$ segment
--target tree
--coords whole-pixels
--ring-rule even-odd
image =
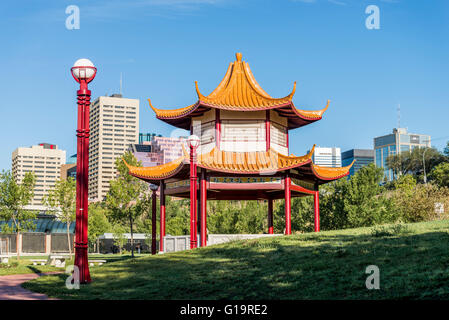
[[[94,251],[99,252],[99,236],[105,233],[112,231],[112,226],[107,217],[107,209],[100,204],[95,203],[90,205],[89,206],[88,232],[88,238],[90,242],[94,245]]]
[[[424,172],[423,168],[423,159],[424,157],[425,169],[426,173],[429,173],[436,166],[441,162],[445,161],[445,156],[438,151],[437,149],[433,148],[415,148],[409,152],[408,151],[393,155],[388,156],[386,160],[388,168],[392,169],[395,175],[396,176],[403,175],[408,173],[412,174],[417,178],[421,178]]]
[[[75,180],[71,176],[67,179],[61,179],[56,181],[54,188],[50,190],[48,194],[44,199],[44,204],[48,206],[50,210],[56,215],[58,219],[66,223],[66,229],[69,252],[70,256],[72,255],[70,232],[70,227],[71,223],[75,220],[76,202],[76,184]]]
[[[124,161],[130,165],[137,166],[141,166],[141,165],[131,152],[126,152],[122,157],[116,159],[115,164],[118,171],[118,177],[110,181],[110,188],[106,198],[106,204],[111,214],[111,218],[117,222],[124,224],[129,223],[129,225],[131,236],[131,247],[132,255],[134,258],[134,241],[133,236],[134,222],[143,212],[138,204],[141,201],[145,201],[145,195],[149,189],[147,184],[132,176],[128,173],[128,169]]]
[[[443,186],[449,187],[449,162],[443,162],[436,166],[431,172],[430,176],[433,181],[435,181],[436,184],[441,187],[445,187]]]
[[[30,210],[26,210],[24,207],[30,203],[34,195],[34,188],[36,179],[33,172],[27,172],[24,177],[21,184],[17,183],[10,171],[3,171],[0,175],[0,218],[6,221],[12,221],[17,240],[17,244],[21,231],[35,228],[35,224],[32,220],[36,218],[36,213]],[[20,254],[18,250],[17,255],[19,261],[20,258]]]
[[[117,246],[119,250],[119,254],[123,253],[122,252],[122,249],[126,243],[127,241],[127,239],[124,234],[125,233],[125,229],[122,225],[118,224],[117,224],[113,226],[113,237],[114,245],[116,245]]]
[[[444,150],[443,153],[446,157],[447,158],[449,159],[449,141],[448,141]]]

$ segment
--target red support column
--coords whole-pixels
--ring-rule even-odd
[[[268,232],[269,234],[273,234],[273,199],[268,199]]]
[[[266,110],[266,118],[265,122],[266,136],[266,150],[267,152],[270,148],[271,135],[270,124],[270,110]]]
[[[201,234],[200,232],[201,238],[201,247],[203,247],[207,246],[207,187],[206,170],[202,168],[200,186],[200,190],[201,206],[200,204],[201,212]]]
[[[191,220],[190,229],[190,248],[192,249],[197,247],[197,224],[196,220],[197,208],[196,209],[197,203],[197,178],[196,155],[196,148],[190,146],[190,216]]]
[[[166,232],[166,215],[165,194],[165,185],[164,181],[161,181],[160,188],[160,248],[160,252],[164,252],[164,239]]]
[[[320,230],[320,217],[319,198],[319,192],[317,189],[314,194],[314,230],[315,232],[319,232]]]
[[[291,183],[291,179],[289,175],[287,174],[284,180],[285,200],[285,220],[286,218],[285,225],[285,234],[290,236],[291,232],[291,187],[290,189]]]
[[[215,114],[216,113],[215,127],[216,143],[217,150],[220,150],[221,131],[221,125],[220,114],[220,110],[218,109],[214,109],[216,110]]]
[[[151,253],[152,255],[156,254],[156,249],[157,251],[156,244],[156,223],[157,225],[156,216],[156,192],[154,189],[152,192],[152,238]]]

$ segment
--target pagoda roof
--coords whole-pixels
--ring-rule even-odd
[[[195,85],[198,98],[197,102],[186,107],[169,110],[155,108],[152,104],[150,99],[148,99],[150,106],[156,114],[157,118],[175,126],[185,129],[190,129],[190,117],[200,115],[212,108],[217,109],[236,111],[256,111],[273,109],[277,111],[280,115],[288,118],[288,125],[290,129],[299,127],[321,119],[323,114],[327,109],[329,105],[329,99],[325,108],[313,111],[309,110],[302,110],[295,107],[292,101],[296,88],[296,82],[294,82],[292,91],[287,96],[280,98],[273,98],[263,90],[254,77],[247,62],[243,61],[241,53],[236,53],[236,61],[229,64],[226,74],[218,86],[209,95],[205,96],[200,91],[196,80]]]
[[[336,168],[318,166],[312,163],[312,157],[314,150],[315,144],[311,151],[307,154],[303,156],[283,155],[272,149],[267,151],[249,152],[235,152],[219,150],[215,147],[209,152],[198,155],[197,160],[198,167],[211,171],[242,175],[255,174],[268,175],[295,168],[304,169],[300,171],[311,179],[320,183],[324,183],[341,178],[349,174],[349,170],[352,165]],[[125,162],[131,175],[146,181],[159,184],[159,181],[173,177],[178,178],[187,178],[189,170],[189,156],[184,147],[184,155],[176,160],[166,164],[150,167],[138,167],[129,165]]]

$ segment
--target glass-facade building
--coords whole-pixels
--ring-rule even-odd
[[[418,147],[431,147],[431,139],[430,135],[415,134],[407,132],[407,129],[403,128],[394,128],[392,134],[387,135],[374,138],[374,142],[375,162],[376,166],[383,168],[385,177],[389,181],[394,180],[393,171],[387,167],[386,160],[389,155],[405,152],[409,152]]]
[[[370,149],[352,149],[341,153],[342,166],[347,166],[351,164],[353,160],[356,160],[354,164],[351,168],[349,172],[349,177],[355,174],[359,170],[363,167],[370,164],[374,162],[374,150]]]

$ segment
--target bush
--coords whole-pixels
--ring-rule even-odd
[[[405,222],[415,222],[426,221],[445,218],[449,217],[449,189],[445,187],[439,188],[438,186],[428,183],[430,184],[417,184],[412,190],[400,188],[394,191],[393,198],[401,213],[402,220]],[[435,207],[436,203],[442,203],[444,208],[444,213],[440,214],[436,212]]]

